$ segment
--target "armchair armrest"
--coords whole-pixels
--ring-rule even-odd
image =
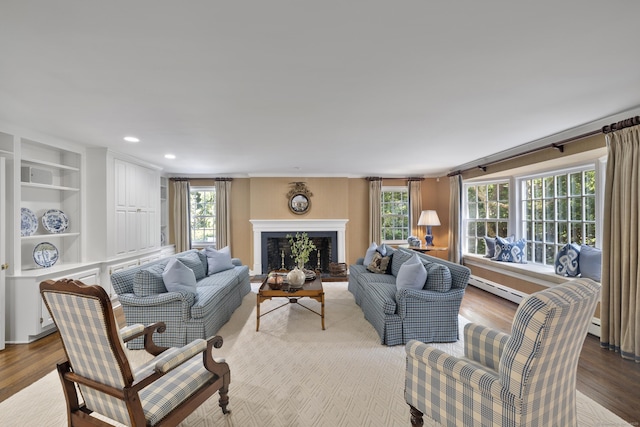
[[[502,353],[505,345],[510,335],[491,328],[473,323],[465,324],[463,335],[464,335],[464,352],[466,357],[491,369],[497,371]]]
[[[180,348],[170,348],[157,358],[155,362],[155,371],[163,374],[168,372],[186,361],[195,355],[206,350],[207,346],[207,342],[203,339],[197,339]]]
[[[425,368],[429,369],[456,380],[473,388],[488,396],[501,400],[514,402],[516,398],[503,388],[498,375],[495,371],[484,369],[478,365],[464,358],[456,357],[416,340],[411,340],[406,344],[407,362],[407,373],[408,381],[420,382],[424,383],[424,376]]]
[[[135,324],[124,327],[120,329],[120,334],[124,342],[128,342],[132,339],[142,335],[144,331],[144,325],[140,324]]]

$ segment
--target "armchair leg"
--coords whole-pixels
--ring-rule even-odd
[[[230,412],[227,408],[227,407],[229,400],[228,392],[228,388],[225,384],[223,387],[219,389],[219,396],[220,394],[219,402],[219,406],[221,407],[223,414],[227,414]]]
[[[410,406],[411,422],[412,427],[422,427],[424,423],[423,418],[423,413],[411,405],[408,406]]]

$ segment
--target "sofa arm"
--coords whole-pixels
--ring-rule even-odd
[[[364,265],[364,258],[362,257],[360,258],[358,258],[355,263],[357,265]]]
[[[118,299],[123,307],[132,308],[138,308],[142,309],[147,308],[152,308],[157,311],[159,306],[160,307],[171,305],[179,304],[181,317],[185,321],[190,318],[190,309],[193,305],[195,301],[195,295],[188,292],[168,292],[144,297],[139,297],[134,294],[123,294],[118,296]]]
[[[485,369],[463,358],[456,357],[416,340],[411,340],[406,344],[407,364],[406,381],[415,384],[422,384],[425,388],[425,372],[427,372],[427,383],[431,380],[428,376],[428,371],[432,370],[481,392],[498,400],[515,402],[515,396],[504,390],[500,382],[497,372],[489,369]]]
[[[464,326],[464,355],[468,358],[492,369],[497,371],[502,353],[505,345],[510,335],[491,328],[473,323],[469,323]]]
[[[232,258],[232,260],[231,260],[233,265],[236,266],[242,266],[242,263],[240,259],[238,258]]]

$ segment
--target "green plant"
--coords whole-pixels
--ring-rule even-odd
[[[311,251],[316,250],[316,247],[312,241],[308,236],[307,233],[296,233],[295,238],[289,234],[285,236],[288,238],[291,248],[291,257],[296,263],[300,267],[304,266],[305,263],[308,262]]]

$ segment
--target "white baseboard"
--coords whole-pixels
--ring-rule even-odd
[[[526,295],[525,293],[518,291],[508,287],[486,279],[477,276],[471,275],[469,280],[469,284],[501,297],[508,300],[519,304]]]

